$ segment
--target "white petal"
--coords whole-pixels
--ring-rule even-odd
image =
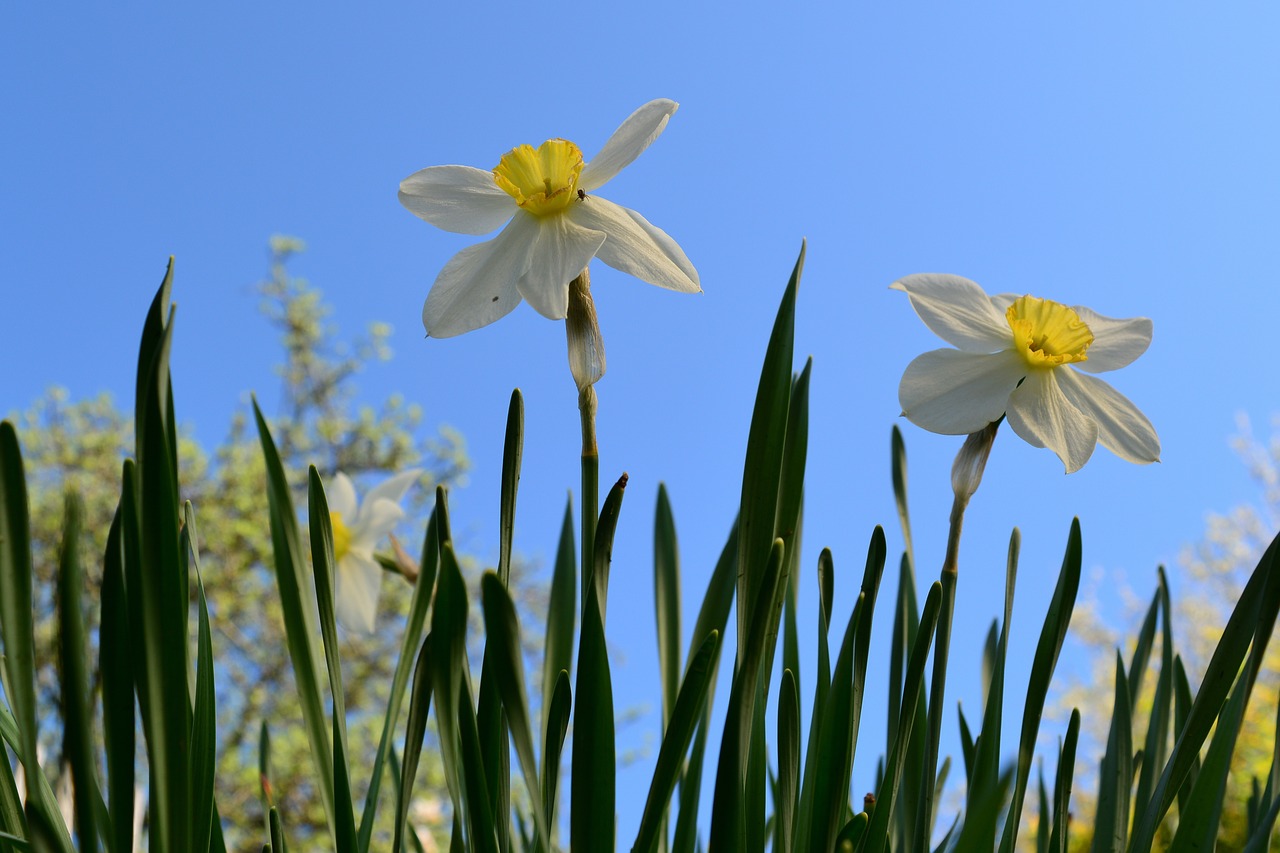
[[[963,277],[945,274],[915,274],[894,282],[890,287],[907,293],[916,312],[930,329],[949,344],[968,352],[991,353],[1008,347],[1012,339],[1012,332],[1005,317],[996,310],[991,300],[979,285]]]
[[[1098,427],[1093,418],[1078,409],[1064,394],[1058,384],[1057,377],[1061,370],[1032,370],[1010,397],[1007,418],[1015,433],[1036,447],[1047,447],[1055,452],[1065,465],[1067,474],[1076,471],[1088,461],[1098,441]]]
[[[1142,464],[1159,461],[1160,442],[1151,423],[1131,401],[1103,380],[1066,370],[1060,370],[1058,378],[1061,390],[1076,407],[1091,417],[1097,423],[1099,442],[1121,458],[1131,462]]]
[[[1144,353],[1151,343],[1153,327],[1151,320],[1147,318],[1118,319],[1107,317],[1083,306],[1073,306],[1073,308],[1094,334],[1094,341],[1087,351],[1087,359],[1074,365],[1079,369],[1089,373],[1098,373],[1118,369],[1131,363]]]
[[[668,99],[657,99],[640,107],[620,125],[601,150],[584,168],[579,180],[579,186],[587,191],[597,189],[615,176],[619,171],[637,158],[663,131],[670,117],[678,108],[678,104]]]
[[[401,182],[398,197],[402,204],[417,216],[438,227],[451,232],[476,235],[488,234],[509,220],[517,207],[514,199],[495,184],[492,173],[468,166],[435,166],[418,171]]]
[[[428,336],[440,338],[454,336],[476,329],[500,319],[516,307],[520,301],[517,283],[524,271],[536,236],[536,229],[526,214],[519,213],[495,239],[463,249],[447,263],[435,281],[424,304],[423,320]]]
[[[1005,293],[989,296],[993,306],[1002,317],[1004,317],[1009,306],[1018,299],[1022,294]]]
[[[366,496],[366,505],[380,499],[386,499],[398,504],[407,492],[414,484],[422,473],[422,469],[414,468],[402,472],[383,481],[369,491]]]
[[[330,512],[341,514],[345,524],[351,524],[357,516],[357,499],[353,483],[347,475],[338,470],[326,486],[325,495]]]
[[[978,431],[1005,413],[1010,395],[1025,372],[1025,365],[1016,353],[975,354],[951,349],[941,349],[924,353],[909,364],[900,382],[899,399],[904,415],[915,424],[932,432],[954,435],[965,435]]]
[[[563,319],[567,313],[569,283],[583,271],[607,238],[604,232],[587,229],[575,224],[565,214],[538,218],[535,226],[536,233],[526,269],[517,284],[520,293],[541,315],[554,320]],[[534,218],[525,213],[516,218]]]
[[[350,551],[338,562],[335,584],[335,611],[337,619],[347,630],[365,634],[373,633],[383,571],[371,556]]]
[[[384,498],[378,498],[371,500],[365,500],[356,523],[351,530],[352,549],[358,546],[372,551],[388,533],[392,532],[405,513],[399,503]]]
[[[615,204],[598,196],[589,197],[572,205],[568,214],[576,224],[607,233],[607,238],[595,255],[606,264],[654,285],[682,292],[700,292],[698,273],[677,243],[662,230],[654,226],[638,213]]]

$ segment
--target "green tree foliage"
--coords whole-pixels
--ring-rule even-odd
[[[307,849],[308,837],[327,841],[324,815],[313,787],[308,747],[301,723],[270,560],[271,547],[261,448],[248,418],[246,399],[233,417],[226,438],[211,450],[185,434],[179,451],[184,495],[198,510],[203,578],[210,607],[219,701],[217,797],[230,849],[259,851],[266,832],[259,769],[260,725],[265,719],[271,735],[270,797],[287,821],[295,849]],[[292,485],[305,488],[307,466],[314,463],[325,477],[340,469],[360,483],[374,484],[389,473],[420,466],[426,472],[407,500],[411,510],[403,527],[406,550],[415,557],[435,484],[456,484],[469,465],[462,437],[446,428],[424,439],[421,409],[395,394],[376,406],[357,404],[355,376],[369,364],[390,358],[390,326],[373,323],[366,337],[350,346],[340,344],[320,292],[288,272],[288,261],[304,248],[300,240],[278,236],[270,242],[270,274],[258,286],[262,313],[281,336],[285,357],[277,370],[283,382],[278,414],[270,422]],[[100,601],[101,557],[119,494],[121,460],[132,453],[132,422],[108,395],[76,402],[64,390],[54,389],[18,419],[30,485],[35,565],[35,602],[39,708],[59,707],[54,589],[65,492],[75,492],[84,504],[81,551],[85,558],[86,601]],[[354,767],[369,766],[376,744],[410,591],[402,577],[388,577],[374,635],[344,634],[343,660]],[[424,760],[419,776],[416,822],[427,830],[448,820],[437,762]],[[41,744],[49,757],[61,750],[59,720],[44,719]],[[96,662],[97,607],[85,611]],[[392,812],[385,784],[383,816]],[[354,793],[363,801],[365,778]],[[97,673],[89,674],[96,700]],[[390,818],[380,829],[389,838]],[[305,507],[305,490],[296,502]]]
[[[1239,433],[1232,441],[1259,490],[1259,499],[1241,504],[1226,513],[1209,512],[1201,539],[1185,546],[1179,558],[1180,570],[1171,578],[1175,651],[1180,655],[1193,690],[1198,683],[1251,571],[1280,525],[1280,431],[1265,443],[1255,438],[1247,420],[1242,418]],[[1280,645],[1270,644],[1233,755],[1217,850],[1241,851],[1249,836],[1254,785],[1264,790],[1271,770],[1277,735],[1277,709],[1280,705]],[[1077,609],[1071,632],[1091,653],[1093,665],[1091,677],[1064,690],[1058,709],[1064,717],[1071,707],[1108,708],[1112,699],[1115,649],[1120,649],[1127,660],[1134,653],[1134,640],[1148,604],[1148,593],[1124,589],[1130,616],[1123,625],[1109,624],[1092,602]],[[1088,851],[1097,789],[1097,764],[1089,765],[1091,755],[1100,757],[1111,715],[1096,713],[1083,718],[1092,749],[1081,748],[1080,780],[1073,794],[1073,850]],[[1161,659],[1161,632],[1156,632],[1148,669],[1133,712],[1135,750],[1142,748]],[[1171,815],[1155,849],[1163,849],[1171,837],[1177,814]],[[1280,850],[1280,838],[1273,838],[1269,849]]]

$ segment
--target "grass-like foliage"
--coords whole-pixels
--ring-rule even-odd
[[[1081,570],[1082,530],[1072,521],[1051,603],[1043,618],[1027,684],[1005,684],[1020,541],[1016,530],[1010,540],[1003,614],[985,643],[986,701],[981,718],[958,717],[963,755],[937,763],[955,584],[964,578],[944,574],[918,595],[907,502],[905,449],[895,428],[891,471],[905,543],[890,594],[883,583],[888,556],[882,529],[871,531],[856,602],[850,613],[833,612],[835,566],[828,550],[817,559],[818,611],[797,613],[808,420],[809,365],[794,373],[794,322],[803,255],[788,282],[766,350],[744,463],[740,505],[683,650],[676,521],[661,490],[653,536],[663,734],[637,834],[620,838],[616,818],[615,708],[607,638],[610,563],[627,483],[623,474],[577,535],[567,508],[550,586],[541,671],[525,672],[521,618],[508,587],[523,445],[523,403],[517,391],[509,409],[502,478],[499,561],[472,599],[453,547],[447,493],[436,491],[375,758],[368,768],[351,761],[335,605],[335,534],[321,475],[310,469],[305,527],[269,424],[255,408],[263,458],[275,574],[296,693],[313,759],[313,790],[323,803],[333,850],[370,852],[378,812],[394,814],[393,851],[423,849],[409,822],[413,783],[432,716],[451,805],[452,849],[479,851],[766,851],[1000,851],[1066,851],[1091,842],[1094,851],[1207,850],[1215,845],[1237,738],[1280,607],[1280,541],[1271,543],[1245,586],[1197,689],[1188,683],[1170,627],[1170,594],[1163,577],[1129,659],[1116,655],[1114,706],[1092,822],[1071,819],[1071,794],[1081,714],[1074,712],[1053,756],[1051,780],[1031,773],[1043,709],[1075,605]],[[69,496],[58,572],[62,747],[74,784],[68,821],[40,763],[33,638],[31,519],[17,430],[0,424],[0,632],[4,653],[0,733],[19,765],[0,760],[0,851],[226,851],[215,793],[217,665],[199,567],[198,508],[182,503],[169,360],[174,330],[169,269],[146,318],[138,355],[135,456],[122,464],[119,504],[106,541],[98,641],[100,684],[89,684],[77,499]],[[892,625],[886,728],[874,796],[852,797],[851,776],[858,739],[876,611]],[[1250,802],[1249,851],[1267,851],[1280,807],[1280,763],[1275,761]],[[268,820],[261,850],[287,851],[289,829],[269,799],[270,740],[264,726],[261,755]],[[954,776],[965,793],[958,813],[940,815],[944,785]],[[481,615],[486,643],[478,660],[467,652],[468,619]],[[1156,682],[1148,719],[1135,719],[1148,668]],[[800,661],[800,628],[817,631],[816,661]],[[715,713],[717,673],[723,664],[732,674],[722,713]],[[1020,721],[1003,719],[1005,693],[1026,696]],[[134,798],[146,789],[146,820],[135,836]],[[733,658],[722,658],[735,609]],[[541,692],[541,714],[532,713],[531,688]],[[1006,751],[1000,737],[1007,729],[1019,735]]]

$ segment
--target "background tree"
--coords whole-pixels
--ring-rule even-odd
[[[258,761],[260,725],[266,720],[271,735],[272,798],[287,823],[295,849],[322,848],[328,839],[287,655],[274,574],[261,450],[244,404],[220,444],[207,450],[187,432],[180,442],[182,496],[196,507],[201,545],[201,568],[211,614],[219,703],[217,797],[230,850],[260,850],[265,828]],[[270,243],[270,273],[258,286],[262,313],[280,334],[283,347],[281,404],[270,425],[292,484],[305,487],[307,466],[314,463],[326,479],[339,469],[353,478],[361,491],[394,472],[419,466],[425,473],[406,501],[405,548],[416,557],[436,484],[455,484],[469,466],[463,437],[447,428],[424,434],[421,409],[395,394],[376,405],[358,404],[355,377],[368,363],[390,359],[389,325],[372,323],[365,337],[348,346],[340,343],[320,292],[288,272],[288,261],[305,247],[299,239],[275,236]],[[81,548],[86,564],[87,601],[98,601],[105,536],[118,500],[121,461],[132,452],[132,422],[107,394],[74,403],[64,389],[54,389],[18,419],[29,480],[35,555],[39,707],[58,708],[54,584],[65,491],[78,493],[85,509]],[[371,765],[410,594],[398,576],[401,595],[384,589],[374,635],[344,633],[343,664],[353,768]],[[431,828],[447,826],[448,813],[439,766],[426,751],[415,790],[423,792],[416,815],[429,849]],[[47,755],[58,755],[60,719],[43,720],[42,742]],[[524,603],[536,602],[538,591],[515,571],[513,592]],[[379,832],[390,834],[389,788],[384,784]],[[91,660],[96,660],[96,608],[84,613],[91,630]],[[356,777],[357,797],[362,804],[366,779]],[[300,489],[296,506],[305,508],[305,489]]]

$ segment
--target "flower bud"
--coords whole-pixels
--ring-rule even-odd
[[[566,327],[569,363],[574,380],[580,392],[592,386],[604,375],[606,368],[604,345],[593,300],[590,293],[589,272],[585,269],[570,283]]]
[[[1000,420],[988,424],[981,430],[968,435],[953,464],[951,475],[953,489],[957,502],[966,504],[975,492],[980,484]]]

